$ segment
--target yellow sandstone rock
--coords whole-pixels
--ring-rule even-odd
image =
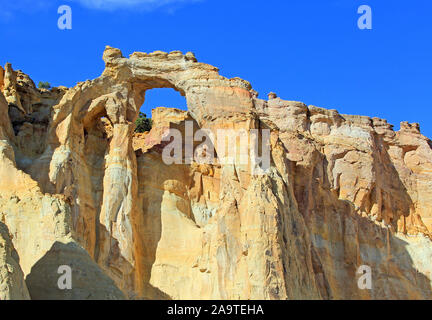
[[[79,83],[73,88],[36,89],[28,76],[7,65],[0,81],[0,220],[8,226],[32,299],[292,299],[432,299],[432,243],[430,239],[432,224],[432,142],[422,135],[417,124],[402,123],[400,132],[382,119],[340,114],[336,111],[284,100],[271,93],[268,101],[259,99],[249,83],[239,78],[227,79],[219,75],[217,68],[197,61],[192,53],[171,52],[135,53],[125,59],[119,49],[107,47],[103,55],[106,67],[99,79]],[[266,175],[256,175],[243,162],[222,163],[217,154],[215,163],[188,162],[185,155],[180,164],[167,164],[163,162],[164,132],[169,128],[180,130],[182,150],[199,129],[270,130],[271,166]],[[145,134],[134,134],[134,123],[147,91],[154,88],[173,88],[186,98],[189,111],[161,108],[153,110],[153,129]],[[77,287],[70,292],[58,291],[56,269],[63,264],[71,264]],[[359,289],[357,271],[364,264],[372,269],[373,289]],[[191,133],[186,127],[186,122],[194,124]]]
[[[30,298],[28,290],[24,280],[24,275],[19,264],[19,257],[13,246],[8,229],[1,221],[0,223],[0,300],[29,300]]]

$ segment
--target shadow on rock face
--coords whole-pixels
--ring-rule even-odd
[[[318,288],[323,299],[342,300],[432,299],[430,276],[417,270],[424,260],[429,259],[431,250],[426,237],[414,237],[409,241],[410,237],[397,232],[398,221],[409,216],[414,203],[392,161],[387,149],[383,148],[374,159],[373,167],[377,176],[375,184],[360,210],[370,213],[372,205],[378,203],[382,214],[377,221],[386,222],[387,227],[371,219],[372,215],[366,216],[359,213],[359,208],[351,201],[342,199],[338,190],[330,190],[331,178],[328,173],[329,162],[322,153],[316,152],[311,167],[297,165],[291,167],[296,200],[310,235],[312,255],[312,264]],[[358,286],[358,270],[361,265],[372,267],[372,290],[361,290]],[[378,140],[377,145],[384,145],[384,141]],[[417,247],[422,250],[413,250]]]
[[[30,295],[33,300],[121,300],[126,298],[121,290],[116,286],[113,280],[109,278],[91,258],[86,251],[74,242],[66,243],[55,242],[51,248],[32,268],[30,273],[26,279],[26,283],[29,289]],[[60,278],[66,274],[63,269],[58,270],[60,266],[68,266],[72,271],[72,289],[60,289],[58,283]]]

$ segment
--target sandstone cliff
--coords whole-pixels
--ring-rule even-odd
[[[10,239],[10,235],[6,226],[0,222],[0,300],[26,300],[30,299],[28,290],[24,280],[24,275],[19,264],[19,258]]]
[[[177,52],[134,53],[127,60],[118,49],[107,47],[103,56],[107,68],[98,79],[79,83],[72,88],[37,89],[29,77],[8,64],[0,74],[0,220],[8,227],[32,299],[66,298],[79,299],[290,299],[432,299],[432,244],[430,238],[432,223],[432,142],[421,134],[418,124],[402,123],[399,132],[382,119],[340,114],[336,111],[284,100],[271,93],[268,100],[261,100],[248,82],[238,78],[227,79],[219,75],[217,68],[197,61],[193,54]],[[237,162],[204,164],[195,162],[169,165],[162,160],[166,128],[180,129],[185,140],[201,129],[270,130],[271,167],[265,175],[252,174],[250,167]],[[148,90],[154,88],[173,88],[186,98],[189,111],[161,108],[153,110],[154,129],[144,134],[134,134],[134,122]],[[76,284],[70,292],[61,292],[57,286],[57,267],[70,264]],[[17,294],[6,294],[4,298],[27,298],[16,257],[14,271],[6,280]],[[356,272],[361,265],[371,266],[373,285],[371,290],[359,290]],[[193,123],[193,132],[185,130],[186,122]]]

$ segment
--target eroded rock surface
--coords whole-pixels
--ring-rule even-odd
[[[197,61],[192,53],[171,52],[135,53],[125,59],[119,49],[107,47],[103,55],[106,67],[99,79],[79,83],[73,88],[37,89],[29,77],[8,64],[0,73],[0,218],[8,226],[33,298],[46,299],[61,298],[149,299],[431,299],[432,246],[430,235],[432,224],[432,142],[422,135],[417,124],[402,123],[399,132],[382,119],[340,114],[336,111],[284,100],[271,93],[268,100],[261,100],[248,82],[238,78],[227,79],[219,75],[217,68]],[[184,156],[177,165],[163,162],[164,134],[169,127],[181,131],[182,147],[201,129],[270,130],[271,167],[265,175],[254,174],[249,166],[236,161],[227,165],[216,156],[214,163],[197,163]],[[145,134],[134,134],[134,123],[148,89],[174,88],[187,99],[188,111],[160,108],[153,110],[153,129]],[[70,246],[87,251],[71,263],[89,270],[74,294],[60,293],[54,284],[56,264],[61,265]],[[372,269],[373,289],[359,290],[357,269],[365,264]]]
[[[29,300],[30,298],[28,290],[24,280],[24,275],[19,264],[19,257],[13,246],[8,229],[4,224],[0,222],[0,300]]]

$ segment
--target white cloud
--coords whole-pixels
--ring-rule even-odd
[[[0,0],[0,23],[8,23],[12,20],[16,19],[23,14],[36,14],[42,11],[53,10],[61,4],[68,4],[78,3],[87,8],[107,11],[122,10],[141,10],[148,11],[160,8],[166,9],[170,13],[172,13],[179,7],[186,4],[200,2],[206,0],[59,0],[55,1],[51,0]]]
[[[71,1],[80,3],[84,6],[93,9],[106,10],[110,11],[120,9],[133,9],[152,10],[163,6],[170,5],[178,6],[179,5],[189,3],[203,1],[201,0],[69,0]]]

